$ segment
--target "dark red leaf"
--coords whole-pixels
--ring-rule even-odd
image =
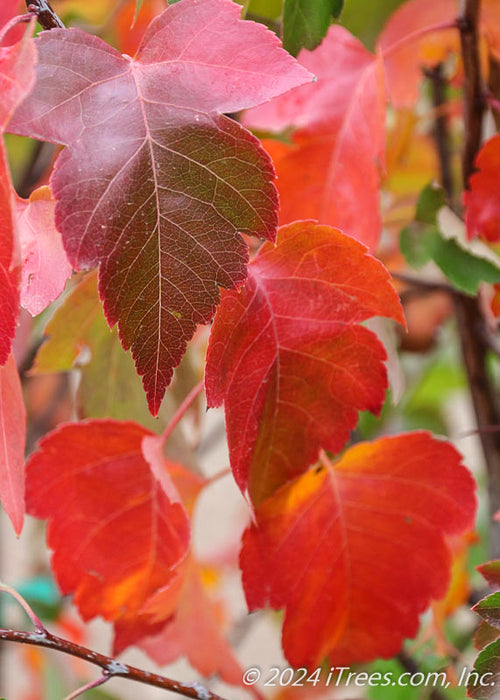
[[[229,0],[181,0],[153,20],[134,59],[120,54],[99,39],[78,30],[53,30],[38,37],[39,65],[35,89],[16,114],[9,128],[15,132],[66,145],[54,168],[50,183],[57,201],[56,218],[70,262],[77,270],[99,265],[99,289],[109,325],[118,324],[122,345],[131,351],[146,391],[151,411],[156,415],[166,387],[197,324],[211,320],[220,295],[218,287],[233,288],[246,277],[247,248],[239,233],[274,239],[277,203],[272,165],[256,139],[231,119],[221,115],[254,105],[310,80],[310,74],[279,47],[278,39],[261,25],[239,20],[240,8]]]

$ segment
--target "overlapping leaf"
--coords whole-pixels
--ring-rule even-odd
[[[279,223],[286,224],[297,219],[312,218],[339,228],[372,248],[376,246],[381,233],[379,202],[380,168],[385,145],[385,97],[382,67],[378,59],[344,28],[333,25],[319,47],[311,52],[303,49],[297,59],[318,78],[316,83],[300,87],[266,105],[249,111],[243,121],[253,128],[274,131],[295,126],[291,144],[267,141],[263,144],[272,156],[277,172],[281,206]]]
[[[474,295],[483,281],[494,283],[500,282],[500,259],[483,243],[479,241],[470,242],[466,240],[465,229],[461,220],[445,207],[445,195],[443,191],[429,184],[422,192],[417,205],[415,222],[401,231],[400,240],[401,250],[409,264],[419,269],[431,259],[435,262],[456,288],[468,294]]]
[[[500,134],[496,134],[483,145],[476,159],[476,166],[478,170],[470,177],[469,188],[464,195],[464,201],[466,208],[466,221],[467,233],[470,238],[479,235],[492,242],[500,241],[500,202],[498,196],[498,175],[500,164]]]
[[[0,365],[4,365],[9,356],[17,320],[19,305],[19,292],[20,264],[18,244],[15,232],[14,195],[1,136],[12,113],[33,85],[36,55],[32,40],[28,32],[19,43],[9,47],[0,47],[0,93],[3,97],[0,101]]]
[[[411,106],[415,103],[423,76],[422,68],[434,66],[443,61],[452,53],[459,54],[460,40],[457,22],[459,10],[456,0],[410,0],[401,5],[390,18],[380,36],[377,46],[384,60],[389,92],[392,103],[397,107]],[[482,0],[481,7],[480,33],[485,38],[489,50],[496,56],[500,57],[500,6],[497,0]]]
[[[141,4],[140,9],[133,0],[128,0],[118,8],[114,25],[114,31],[116,39],[116,45],[120,52],[133,56],[136,52],[139,46],[144,33],[152,19],[164,11],[166,3],[165,0],[147,0]]]
[[[79,368],[81,376],[78,386],[77,402],[80,415],[87,417],[106,417],[137,420],[154,430],[158,430],[158,422],[149,412],[140,380],[135,372],[131,356],[124,351],[119,342],[116,329],[110,330],[106,322],[97,292],[97,274],[89,272],[71,291],[49,321],[44,332],[46,339],[37,354],[34,366],[34,373],[61,372]]]
[[[38,451],[31,456],[27,466],[27,509],[33,516],[49,519],[47,537],[49,547],[53,550],[52,568],[63,593],[72,594],[84,620],[101,614],[105,619],[129,625],[136,639],[151,633],[167,620],[175,608],[182,585],[190,534],[189,516],[181,502],[175,483],[179,475],[181,481],[196,481],[181,466],[164,461],[162,473],[153,471],[142,451],[143,440],[154,435],[136,423],[115,421],[108,419],[65,425],[43,438]]]
[[[159,633],[143,639],[138,645],[144,651],[160,666],[171,663],[181,656],[186,656],[192,666],[205,676],[218,675],[229,684],[238,685],[242,684],[243,671],[229,643],[223,633],[224,624],[217,612],[216,607],[203,586],[200,567],[192,560],[189,565],[176,610],[172,618]],[[120,625],[116,625],[114,652],[118,652],[127,645],[127,639]]]
[[[21,0],[3,0],[0,6],[0,45],[6,46],[14,43],[22,38],[25,28],[22,24],[12,28],[6,33],[2,32],[2,28],[12,19],[17,15],[19,15],[26,11],[26,4]]]
[[[285,0],[283,11],[283,40],[284,48],[289,51],[292,55],[296,55],[303,47],[312,50],[319,45],[326,34],[333,18],[337,18],[341,13],[343,5],[343,0]]]
[[[500,592],[497,591],[479,601],[472,609],[483,618],[475,637],[475,645],[481,650],[474,664],[474,671],[468,683],[468,696],[474,698],[496,698],[496,690],[500,677],[500,666],[499,662],[500,648]],[[498,586],[500,579],[500,561],[490,561],[478,568],[491,586]]]
[[[77,270],[99,265],[99,289],[109,325],[117,324],[124,349],[130,348],[145,388],[152,413],[156,415],[165,390],[197,323],[209,322],[219,299],[219,286],[233,288],[245,278],[247,249],[240,232],[271,239],[275,236],[277,204],[271,163],[257,141],[235,122],[221,114],[253,106],[311,79],[310,74],[279,47],[278,39],[261,25],[239,20],[239,7],[228,0],[181,0],[152,21],[134,60],[119,54],[101,40],[78,30],[53,30],[38,37],[39,64],[36,87],[9,124],[12,131],[67,145],[55,166],[50,182],[56,199],[56,218],[70,262]]]
[[[55,227],[54,216],[54,203],[49,187],[41,187],[31,194],[29,200],[17,199],[17,213],[22,262],[21,289],[21,305],[33,315],[39,314],[55,299],[60,295],[72,271],[63,248],[60,234]]]
[[[455,0],[412,0],[404,3],[390,18],[380,36],[377,44],[379,51],[383,55],[389,94],[393,105],[398,107],[413,106],[418,96],[418,90],[423,78],[422,68],[432,66],[446,59],[449,53],[459,51],[460,40],[457,28],[451,26],[458,13],[458,7]],[[446,24],[450,25],[447,29],[443,28]]]
[[[11,355],[4,366],[0,368],[0,499],[5,510],[9,516],[17,534],[21,532],[24,520],[25,506],[25,488],[24,455],[26,436],[26,414],[21,385],[15,362]]]
[[[450,445],[422,432],[380,439],[372,443],[361,443],[350,449],[334,464],[325,463],[284,486],[256,509],[255,523],[245,532],[241,560],[245,592],[251,610],[269,605],[274,609],[286,608],[282,641],[286,656],[294,666],[317,667],[326,656],[336,666],[382,657],[389,658],[400,650],[404,638],[415,636],[419,625],[419,616],[433,599],[444,596],[448,584],[451,559],[445,536],[460,533],[472,526],[475,512],[475,485],[470,473],[462,466],[460,454]]]
[[[365,247],[334,229],[309,222],[298,222],[280,229],[277,248],[265,244],[249,267],[249,280],[240,290],[225,292],[214,322],[209,344],[206,371],[207,402],[209,406],[225,404],[227,433],[232,469],[242,491],[248,490],[254,503],[259,503],[285,482],[301,473],[316,460],[320,446],[336,452],[343,446],[356,422],[358,411],[366,409],[379,413],[387,384],[384,349],[375,334],[359,324],[375,314],[403,321],[401,307],[383,265],[367,254]]]

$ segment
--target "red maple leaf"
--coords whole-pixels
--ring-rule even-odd
[[[134,59],[120,54],[99,39],[76,29],[44,32],[37,39],[39,60],[36,87],[15,115],[9,127],[11,131],[66,145],[51,174],[51,185],[56,201],[56,220],[70,261],[77,270],[99,265],[99,289],[109,325],[117,324],[124,349],[131,349],[138,373],[142,376],[151,412],[156,415],[166,387],[197,324],[211,321],[219,296],[219,286],[232,289],[246,277],[247,247],[239,233],[274,239],[276,227],[277,205],[272,164],[255,137],[223,114],[255,105],[311,79],[309,73],[280,48],[278,39],[261,25],[239,20],[240,8],[229,0],[184,0],[168,8],[151,22]]]
[[[63,594],[72,594],[84,620],[100,615],[110,621],[119,621],[132,629],[136,639],[149,634],[167,621],[175,608],[182,586],[190,538],[190,520],[174,482],[180,472],[182,483],[197,481],[196,489],[202,484],[179,465],[164,461],[151,466],[143,452],[143,441],[159,439],[154,434],[135,423],[105,419],[64,425],[43,438],[27,465],[27,509],[33,516],[49,519],[47,535],[49,547],[53,549],[52,568]]]
[[[207,402],[210,407],[225,403],[227,433],[232,469],[238,484],[244,492],[247,488],[254,503],[259,503],[281,485],[302,472],[316,460],[320,447],[337,452],[344,444],[356,423],[359,409],[379,413],[387,384],[384,350],[376,335],[359,324],[374,315],[386,316],[404,323],[399,300],[381,263],[369,255],[363,245],[334,229],[309,222],[298,222],[280,229],[277,247],[265,244],[250,265],[248,282],[240,290],[225,292],[215,319],[209,343],[206,371]]]
[[[333,25],[320,46],[313,51],[302,50],[298,57],[299,62],[318,77],[315,83],[300,87],[264,105],[245,113],[244,123],[254,128],[272,131],[293,127],[292,143],[266,141],[264,145],[272,157],[277,171],[281,205],[280,224],[286,224],[298,219],[312,218],[339,228],[372,248],[376,247],[381,233],[381,221],[379,209],[380,167],[385,149],[385,93],[381,62],[344,28]]]
[[[500,165],[500,134],[496,134],[485,143],[478,154],[475,163],[477,170],[469,179],[469,189],[464,192],[464,202],[466,209],[466,223],[467,233],[470,238],[480,235],[489,241],[496,242],[500,240],[500,202],[498,196],[498,173]]]
[[[292,665],[314,668],[326,657],[336,666],[368,661],[379,657],[390,658],[399,651],[405,637],[413,637],[419,628],[419,616],[432,601],[445,595],[450,576],[451,556],[445,536],[462,532],[472,527],[475,511],[475,481],[461,463],[461,456],[451,445],[421,432],[380,439],[372,443],[361,443],[351,448],[334,464],[328,461],[285,485],[256,509],[255,522],[244,534],[241,562],[245,592],[251,610],[269,605],[275,609],[285,608],[282,643],[286,656]]]

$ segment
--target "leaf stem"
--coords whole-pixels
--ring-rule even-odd
[[[33,624],[37,632],[38,633],[42,634],[46,632],[45,628],[41,621],[32,609],[27,602],[16,590],[4,583],[0,581],[0,591],[6,592],[16,599],[16,600],[23,608]]]
[[[36,16],[43,29],[48,30],[55,28],[65,28],[64,24],[52,8],[48,0],[26,0],[28,12]]]
[[[79,697],[88,691],[98,687],[109,681],[111,677],[108,675],[102,675],[101,677],[94,681],[88,683],[74,691],[64,698],[64,700],[75,700],[75,698]]]
[[[114,676],[121,677],[155,687],[161,688],[195,700],[225,700],[200,684],[196,683],[184,683],[122,663],[113,658],[94,651],[70,641],[52,634],[43,625],[24,598],[14,589],[4,583],[0,583],[0,590],[8,593],[14,597],[28,614],[35,627],[35,631],[31,632],[0,628],[0,639],[10,641],[48,648],[82,659],[101,668],[103,672],[102,677],[79,689],[65,699],[72,700],[88,690],[104,683]]]
[[[0,43],[2,43],[9,31],[19,24],[24,23],[29,23],[33,18],[33,14],[26,14],[24,15],[16,16],[9,20],[2,28],[0,32]]]
[[[204,380],[201,380],[188,394],[179,407],[170,421],[162,435],[162,443],[164,444],[189,408],[204,388]]]

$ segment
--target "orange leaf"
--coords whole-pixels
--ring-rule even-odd
[[[114,24],[116,36],[116,44],[120,52],[132,56],[136,53],[143,35],[151,21],[155,17],[165,10],[166,4],[165,0],[143,0],[136,17],[136,0],[128,0],[118,8]]]
[[[132,626],[139,618],[143,624],[136,626],[137,636],[144,636],[171,615],[179,595],[190,538],[189,518],[178,496],[173,494],[172,473],[183,468],[164,461],[164,469],[170,473],[170,487],[168,495],[152,471],[141,450],[144,437],[154,437],[151,432],[134,423],[107,419],[64,425],[43,438],[27,465],[27,502],[29,512],[37,517],[49,519],[47,539],[53,552],[52,567],[63,594],[74,593],[74,599],[84,620],[100,615],[111,621],[127,621]]]
[[[387,385],[386,354],[376,335],[359,324],[374,315],[385,316],[404,323],[399,300],[381,263],[369,255],[363,245],[334,229],[309,222],[298,222],[280,229],[277,247],[264,245],[249,267],[248,280],[240,290],[223,294],[210,337],[206,371],[207,402],[210,407],[225,403],[226,423],[232,471],[242,491],[248,490],[254,504],[259,503],[285,482],[301,473],[316,460],[321,446],[334,452],[342,448],[356,423],[359,410],[380,411]]]
[[[299,128],[293,135],[292,145],[267,141],[264,145],[274,160],[278,176],[277,184],[281,200],[280,223],[285,224],[298,219],[313,218],[336,227],[373,248],[377,245],[381,231],[379,206],[380,164],[383,160],[385,144],[385,96],[382,66],[375,56],[366,50],[360,42],[341,26],[332,26],[321,45],[313,51],[302,50],[298,57],[299,62],[317,76],[317,82],[293,90],[263,106],[247,111],[243,122],[253,128],[277,131],[293,126]]]
[[[379,38],[378,48],[384,60],[388,89],[392,104],[397,107],[413,106],[418,97],[420,84],[423,78],[423,68],[433,66],[444,61],[451,54],[460,54],[460,40],[458,28],[451,25],[458,20],[459,4],[456,0],[410,0],[401,5],[389,19]],[[486,42],[487,47],[496,57],[500,57],[500,3],[496,0],[484,0],[481,4],[481,15],[480,32]]]
[[[475,512],[475,484],[469,472],[462,466],[460,454],[448,443],[432,438],[428,433],[420,432],[359,444],[347,451],[339,461],[311,470],[279,490],[256,510],[255,522],[244,535],[241,563],[246,597],[251,611],[269,604],[274,610],[284,607],[283,648],[291,665],[315,668],[326,656],[334,665],[346,665],[379,657],[388,658],[400,651],[404,637],[413,637],[418,630],[419,616],[432,600],[444,596],[449,582],[451,557],[445,536],[462,532],[471,527]]]
[[[216,606],[207,593],[202,583],[200,567],[191,559],[188,565],[183,586],[174,615],[159,633],[141,640],[139,646],[158,664],[162,666],[173,662],[180,656],[186,656],[192,666],[205,676],[218,675],[229,684],[238,685],[242,684],[243,671],[223,633],[224,629],[224,622]],[[117,623],[114,646],[115,652],[127,646],[128,631]]]
[[[397,107],[413,106],[418,97],[419,86],[423,78],[422,67],[434,65],[445,60],[449,53],[459,51],[460,41],[458,30],[454,28],[432,30],[448,23],[451,24],[458,15],[458,5],[456,0],[410,0],[397,9],[387,23],[379,38],[378,48],[384,60],[388,89],[392,104]]]

